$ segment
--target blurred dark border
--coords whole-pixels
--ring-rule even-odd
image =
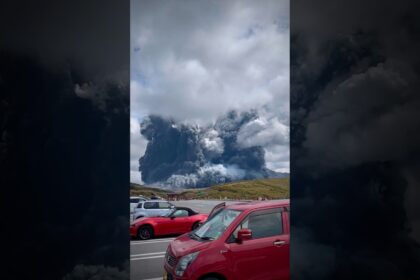
[[[1,1],[0,8],[0,168],[1,203],[2,279],[129,279],[129,238],[128,233],[129,163],[129,48],[130,20],[129,1]]]
[[[305,1],[291,1],[291,227],[291,279],[420,279],[420,78],[420,60],[418,54],[420,43],[419,1],[414,1]]]
[[[417,53],[420,48],[419,4],[415,1],[339,1],[327,0],[312,2],[299,0],[291,2],[291,198],[292,204],[291,279],[420,279],[419,214],[420,151],[419,122],[419,79],[420,63]],[[3,279],[128,279],[129,241],[128,237],[129,135],[129,1],[38,1],[1,1],[0,14],[0,169],[3,270]]]

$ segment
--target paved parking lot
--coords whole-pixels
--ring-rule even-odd
[[[161,238],[144,241],[132,240],[130,246],[130,263],[131,265],[130,280],[155,280],[162,279],[164,257],[168,244],[176,237],[172,237],[168,238]],[[201,213],[209,213],[214,206],[222,202],[217,200],[190,200],[186,201],[173,201],[172,203],[178,206],[188,207]],[[228,201],[227,204],[236,203],[238,201]]]

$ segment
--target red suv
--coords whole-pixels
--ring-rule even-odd
[[[263,280],[284,280],[289,279],[289,199],[280,201],[262,201],[229,205],[221,204],[215,207],[209,215],[208,220],[199,228],[189,233],[183,235],[171,242],[167,249],[164,267],[164,280],[244,280],[248,279]]]

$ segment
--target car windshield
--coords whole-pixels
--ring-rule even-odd
[[[163,216],[168,217],[172,215],[176,210],[176,208],[172,208],[174,209],[171,209],[168,213],[163,215]]]
[[[140,200],[140,198],[130,198],[130,203],[138,203]]]
[[[242,211],[228,209],[224,209],[218,213],[200,227],[194,231],[194,235],[202,239],[215,240],[219,238],[224,232],[227,228],[236,218]]]

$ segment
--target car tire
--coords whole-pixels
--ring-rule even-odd
[[[206,277],[202,279],[200,280],[222,280],[220,278],[214,277]]]
[[[138,230],[137,235],[138,239],[143,240],[147,240],[153,238],[153,228],[151,226],[145,225],[146,226],[141,226]]]
[[[200,225],[199,222],[195,222],[192,227],[192,231],[193,230],[197,229]]]
[[[140,218],[143,218],[143,216],[139,216],[134,219],[135,220],[136,220]]]

